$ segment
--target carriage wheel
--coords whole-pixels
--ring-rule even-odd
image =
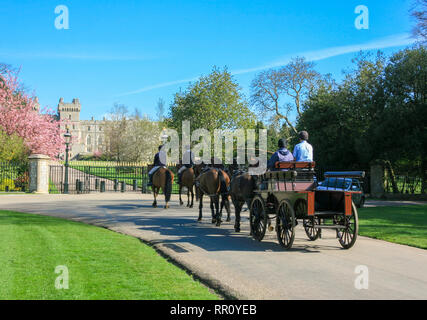
[[[303,224],[306,234],[310,241],[314,241],[318,239],[319,238],[321,233],[321,229],[315,227],[321,224],[320,217],[316,217],[312,216],[314,217],[310,217],[303,219]]]
[[[307,217],[307,213],[308,209],[307,207],[307,203],[305,200],[301,199],[302,200],[298,200],[295,206],[295,213],[297,218],[300,217],[304,217],[303,219],[303,223],[304,229],[308,238],[312,241],[316,240],[320,237],[321,231],[319,228],[316,228],[317,225],[320,225],[321,221],[320,218],[316,217]]]
[[[276,222],[277,237],[279,242],[281,246],[287,249],[291,249],[295,236],[295,213],[290,203],[286,200],[282,200],[279,205],[277,213]]]
[[[352,216],[343,216],[345,215],[336,216],[334,220],[334,224],[338,224],[346,227],[343,229],[337,230],[337,236],[341,245],[345,249],[349,249],[354,245],[357,238],[358,232],[358,216],[356,207],[354,203],[352,203]]]
[[[256,196],[251,202],[250,211],[250,222],[251,234],[256,241],[261,241],[264,237],[266,230],[268,222],[268,216],[265,210],[264,202],[260,196]]]

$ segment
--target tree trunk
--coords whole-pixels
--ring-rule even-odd
[[[391,186],[392,184],[392,189],[393,193],[399,193],[398,187],[397,186],[396,179],[393,168],[392,167],[391,163],[389,160],[385,160],[385,166],[387,171],[390,178]]]

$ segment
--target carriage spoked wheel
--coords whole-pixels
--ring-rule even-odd
[[[312,216],[313,217],[304,218],[303,220],[303,224],[306,234],[310,241],[314,241],[318,239],[319,238],[321,233],[321,229],[320,229],[315,226],[319,226],[321,223],[320,219],[321,218]]]
[[[337,237],[341,245],[344,249],[348,249],[352,247],[356,241],[358,233],[358,216],[356,207],[354,203],[352,203],[352,216],[339,215],[341,216],[335,216],[334,220],[334,224],[338,224],[343,226],[343,228],[337,230]]]
[[[321,233],[321,229],[315,227],[321,224],[321,221],[319,217],[317,217],[311,216],[307,217],[307,213],[308,209],[306,201],[301,199],[296,202],[295,207],[295,213],[297,218],[304,217],[303,220],[303,224],[306,234],[310,241],[314,241],[318,239],[319,238]]]
[[[281,246],[286,249],[290,249],[294,241],[295,235],[295,227],[296,221],[295,214],[294,210],[290,204],[287,200],[282,200],[278,207],[276,221],[277,238]]]
[[[264,237],[266,230],[268,222],[268,216],[266,212],[264,202],[260,196],[256,196],[251,202],[250,211],[250,222],[251,234],[256,241],[261,241]]]

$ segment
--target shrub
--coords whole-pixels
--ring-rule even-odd
[[[0,184],[0,191],[6,191],[7,187],[9,188],[7,189],[11,191],[15,189],[15,185],[13,180],[8,178],[4,178]]]

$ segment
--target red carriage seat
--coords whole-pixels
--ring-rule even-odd
[[[315,165],[315,162],[303,162],[291,161],[281,162],[279,161],[275,163],[275,168],[280,169],[314,169]]]

